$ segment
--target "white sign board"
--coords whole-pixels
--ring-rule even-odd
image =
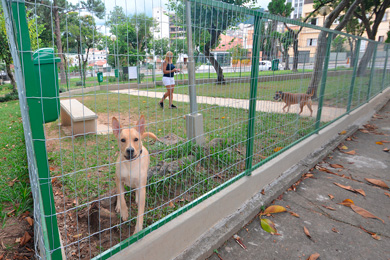
[[[128,67],[128,79],[137,79],[137,67],[135,66],[131,66],[133,67]]]

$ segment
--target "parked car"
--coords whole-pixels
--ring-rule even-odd
[[[272,68],[272,62],[267,60],[263,60],[265,61],[260,61],[259,64],[259,71],[264,71],[271,70]],[[278,70],[283,70],[283,66],[279,63],[278,68]]]

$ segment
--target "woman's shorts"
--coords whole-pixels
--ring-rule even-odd
[[[162,79],[164,86],[176,85],[175,84],[174,77],[163,77]]]

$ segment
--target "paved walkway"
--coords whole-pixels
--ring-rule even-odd
[[[241,99],[225,98],[202,96],[197,96],[197,100],[198,104],[205,104],[216,105],[226,107],[248,109],[249,105],[249,100]],[[271,101],[259,100],[256,105],[256,111],[269,112],[279,113],[283,113],[282,107],[283,108],[285,104],[282,102],[275,102]],[[163,93],[161,92],[149,91],[126,89],[122,90],[116,91],[110,91],[116,93],[127,94],[137,96],[141,96],[161,99]],[[341,108],[329,107],[323,107],[321,121],[330,121],[340,116],[345,113],[346,109]],[[173,94],[174,101],[179,102],[189,102],[189,96],[184,94]],[[299,113],[299,105],[292,105],[289,112],[292,113]],[[310,116],[310,112],[305,105],[302,115],[305,116]],[[313,110],[313,117],[317,115],[318,106],[313,104],[312,108]]]
[[[308,259],[313,254],[318,253],[321,260],[347,259],[360,260],[376,259],[386,260],[390,259],[390,188],[383,188],[370,184],[365,178],[381,180],[390,186],[390,153],[383,150],[390,147],[390,101],[377,115],[375,115],[362,131],[358,131],[342,143],[348,150],[336,149],[306,175],[307,178],[295,186],[296,191],[290,190],[285,192],[275,201],[275,205],[281,205],[300,216],[295,217],[286,212],[262,217],[269,219],[274,222],[279,235],[272,235],[262,230],[258,216],[237,233],[247,249],[243,249],[232,237],[226,241],[222,247],[218,248],[219,256],[214,253],[208,260],[237,260],[272,259],[285,260],[289,259],[302,260]],[[340,205],[346,198],[353,201],[355,205],[368,211],[380,219],[365,218],[357,213],[350,207]],[[335,183],[364,191],[364,195],[350,191],[335,185]],[[346,154],[345,151],[355,151],[356,154]],[[304,227],[309,231],[310,237],[305,234]],[[376,143],[382,140],[382,145]]]

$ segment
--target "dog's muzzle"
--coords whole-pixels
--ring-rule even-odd
[[[124,156],[127,160],[134,159],[138,158],[142,153],[142,148],[140,151],[138,156],[136,156],[135,151],[135,149],[133,148],[127,148],[126,150],[126,154]]]
[[[132,159],[134,158],[135,150],[135,149],[131,147],[132,148],[127,148],[126,150],[126,154],[123,156],[128,160]]]

